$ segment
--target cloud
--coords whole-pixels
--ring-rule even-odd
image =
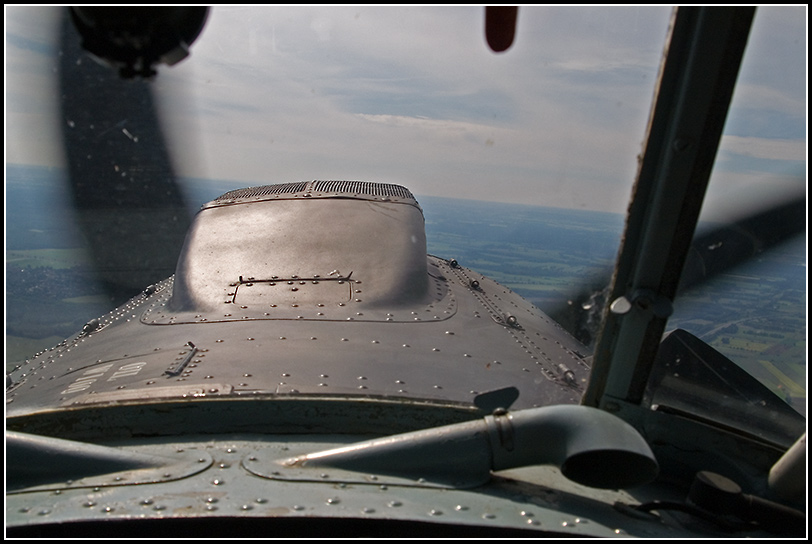
[[[785,161],[805,161],[807,153],[806,141],[800,140],[756,138],[758,137],[744,137],[724,135],[719,150],[755,158]]]
[[[215,7],[200,38],[192,45],[191,56],[172,68],[161,67],[154,85],[181,175],[259,184],[322,177],[403,181],[415,191],[447,197],[464,192],[466,197],[623,211],[633,182],[670,15],[670,8],[565,8],[525,7],[520,10],[515,46],[497,56],[485,47],[482,7],[221,7]],[[728,135],[723,141],[726,154],[797,162],[804,139],[793,140],[798,131],[797,113],[804,104],[792,83],[756,75],[750,71],[737,91]],[[35,11],[15,10],[15,35],[27,38],[11,44],[7,81],[15,80],[8,95],[9,131],[18,120],[32,127],[45,124],[19,113],[35,114],[38,108],[26,99],[43,103],[43,75],[26,74],[26,55],[41,58],[36,70],[49,69],[40,51],[47,40],[23,14]],[[768,63],[760,49],[748,54],[750,63],[762,68],[780,66],[781,50],[767,49],[773,57]],[[766,9],[764,18],[772,36],[783,18]],[[774,127],[779,115],[781,130],[764,133],[764,127]],[[33,143],[31,132],[22,128],[26,145]]]

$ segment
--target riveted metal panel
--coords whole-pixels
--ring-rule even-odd
[[[515,385],[519,393],[514,409],[557,403],[578,403],[590,369],[582,360],[580,346],[537,309],[501,285],[441,259],[429,257],[430,280],[437,286],[432,302],[383,308],[354,303],[343,306],[257,308],[228,304],[232,314],[173,312],[166,308],[174,285],[168,280],[147,296],[137,298],[135,308],[148,308],[139,316],[131,309],[100,330],[73,339],[30,360],[10,374],[15,385],[7,394],[7,411],[19,415],[56,401],[62,405],[122,402],[143,395],[148,400],[207,397],[270,397],[303,395],[424,399],[473,405],[479,394]],[[191,343],[197,351],[188,361]],[[180,372],[166,372],[182,364]]]
[[[192,519],[199,524],[212,523],[212,536],[220,536],[216,528],[265,520],[301,520],[311,527],[324,523],[333,527],[345,520],[360,522],[388,522],[378,528],[392,530],[396,523],[427,524],[426,534],[442,530],[443,525],[485,532],[491,528],[526,530],[525,537],[537,536],[686,538],[698,536],[687,527],[670,521],[626,515],[612,505],[636,505],[650,498],[637,491],[596,490],[570,482],[555,467],[539,466],[494,473],[489,483],[473,489],[441,489],[427,482],[389,483],[374,473],[355,473],[345,481],[341,474],[326,470],[309,481],[288,481],[256,475],[251,467],[267,459],[296,455],[326,447],[338,447],[365,438],[357,435],[247,435],[223,437],[215,442],[205,435],[161,440],[125,440],[110,445],[144,454],[170,456],[187,454],[190,460],[203,459],[205,469],[185,478],[144,485],[117,485],[77,488],[73,486],[8,495],[6,503],[7,528],[22,529],[52,523],[68,531],[72,522],[125,522],[137,519],[139,526],[160,521]],[[311,534],[302,526],[301,535]],[[357,531],[365,526],[355,525]]]

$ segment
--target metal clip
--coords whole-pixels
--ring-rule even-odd
[[[673,308],[672,301],[666,297],[658,295],[653,291],[649,289],[638,289],[632,295],[631,300],[623,295],[612,302],[610,306],[610,311],[615,314],[620,315],[626,314],[634,308],[644,312],[650,312],[656,317],[663,319],[668,318],[673,312]]]

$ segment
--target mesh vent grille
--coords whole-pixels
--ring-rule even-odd
[[[361,194],[386,197],[414,198],[409,190],[399,185],[370,182],[356,181],[314,181],[312,190],[318,192],[340,192],[354,194]]]
[[[228,192],[215,199],[217,201],[245,199],[273,195],[309,192],[318,193],[342,193],[356,195],[368,195],[380,197],[392,197],[416,200],[408,189],[399,185],[359,181],[313,181],[311,182],[299,182],[270,185],[240,189]]]
[[[291,183],[270,185],[240,189],[228,192],[220,196],[215,200],[228,200],[257,197],[278,194],[288,194],[306,191],[308,182],[297,182]]]

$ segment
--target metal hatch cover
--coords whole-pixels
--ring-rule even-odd
[[[220,309],[180,310],[171,308],[175,279],[168,279],[168,287],[153,297],[140,318],[141,323],[149,325],[164,325],[266,320],[337,321],[411,323],[423,323],[449,320],[457,313],[458,303],[454,285],[447,279],[455,277],[444,259],[426,255],[428,288],[425,296],[417,300],[382,306],[376,303],[374,297],[368,297],[368,284],[356,271],[342,276],[293,275],[258,279],[237,276],[223,293]]]
[[[318,275],[314,275],[303,279],[298,276],[284,277],[272,276],[266,279],[245,278],[241,276],[234,286],[232,304],[239,306],[245,306],[264,305],[272,307],[279,305],[286,305],[308,303],[312,305],[319,303],[333,305],[351,302],[353,281],[345,276],[322,277]]]

